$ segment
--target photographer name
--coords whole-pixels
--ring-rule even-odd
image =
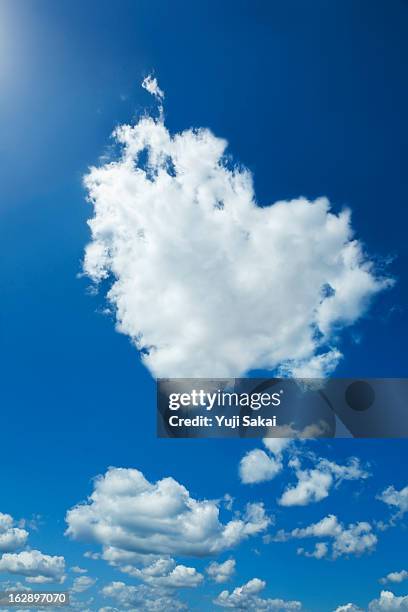
[[[213,417],[198,415],[194,417],[181,417],[177,415],[171,415],[168,420],[170,427],[186,427],[199,428],[214,427],[234,429],[241,427],[277,427],[277,417],[275,416],[270,417],[252,416],[245,415],[241,417],[237,415],[231,417],[221,416],[215,416]]]

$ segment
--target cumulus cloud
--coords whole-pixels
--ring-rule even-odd
[[[363,612],[363,610],[352,603],[347,603],[349,604],[342,605],[338,607],[333,611],[335,612]]]
[[[264,438],[263,443],[270,453],[271,453],[277,458],[281,456],[284,451],[289,450],[290,447],[293,446],[293,441],[289,438],[285,438]]]
[[[173,559],[169,558],[159,558],[149,565],[142,568],[136,568],[130,565],[121,567],[122,571],[135,577],[152,586],[157,586],[171,589],[176,588],[191,588],[199,586],[203,581],[203,575],[198,572],[195,568],[182,565],[177,565]]]
[[[397,516],[403,516],[408,510],[408,485],[400,490],[395,489],[394,486],[390,486],[377,496],[377,498],[389,506],[397,510]]]
[[[102,559],[115,567],[133,567],[139,565],[144,565],[155,562],[161,556],[156,554],[139,553],[129,550],[120,549],[112,546],[104,546],[101,553],[92,553],[92,559]]]
[[[83,575],[74,579],[73,584],[71,588],[72,591],[76,593],[80,593],[85,591],[92,587],[96,582],[96,580],[88,576]]]
[[[139,586],[128,585],[119,581],[115,581],[105,586],[101,592],[104,597],[114,599],[119,606],[118,610],[136,610],[139,612],[161,612],[164,610],[174,610],[175,612],[183,610],[187,610],[187,606],[165,590],[161,589],[152,588],[146,585],[137,585]],[[112,611],[112,608],[107,609]]]
[[[12,552],[25,545],[29,534],[26,530],[16,526],[16,524],[12,516],[8,514],[0,513],[0,553],[7,552]]]
[[[82,568],[78,566],[74,566],[70,568],[72,572],[79,574],[86,574],[88,570],[84,568]]]
[[[394,595],[391,591],[382,591],[379,598],[371,601],[368,607],[368,612],[399,612],[408,611],[408,596],[398,596]]]
[[[297,470],[297,474],[298,481],[296,485],[286,489],[278,501],[281,506],[303,506],[313,502],[317,502],[328,496],[328,493],[333,483],[333,476],[328,472],[324,472],[317,469],[310,470]]]
[[[272,480],[276,476],[283,470],[283,453],[293,446],[293,441],[288,438],[264,438],[263,442],[269,454],[260,449],[255,449],[247,452],[241,460],[239,466],[239,475],[242,483],[247,484],[253,484]]]
[[[17,553],[9,553],[3,554],[0,560],[0,572],[5,572],[25,576],[27,582],[34,583],[38,583],[57,582],[62,583],[65,579],[65,562],[64,557],[47,555],[37,550],[28,550]]]
[[[206,500],[200,501],[192,498],[186,488],[170,477],[151,483],[137,469],[111,468],[105,474],[95,479],[93,492],[88,501],[78,505],[68,511],[66,519],[68,524],[67,534],[76,539],[98,542],[105,548],[109,549],[111,555],[116,553],[123,559],[128,555],[131,559],[133,554],[204,556],[214,554],[232,548],[248,537],[265,531],[270,522],[266,515],[262,504],[253,503],[247,505],[244,513],[225,523],[220,521],[220,501]]]
[[[354,238],[349,211],[333,212],[329,201],[324,197],[312,202],[303,197],[266,206],[257,205],[250,171],[230,164],[225,156],[227,143],[207,129],[192,129],[173,135],[166,129],[162,112],[158,120],[144,115],[136,125],[121,125],[113,134],[122,151],[118,159],[90,169],[84,181],[95,214],[89,222],[92,237],[84,257],[84,272],[96,282],[110,278],[111,284],[107,297],[115,312],[118,331],[128,335],[140,351],[145,364],[155,376],[239,376],[255,367],[316,376],[332,372],[342,355],[335,344],[340,328],[352,324],[364,313],[371,298],[392,283],[378,276],[359,241]],[[160,101],[164,96],[155,79],[147,76],[142,85]]]
[[[294,470],[297,478],[297,483],[288,485],[278,500],[279,504],[283,506],[304,506],[321,500],[327,497],[333,487],[337,487],[344,481],[367,479],[371,475],[361,464],[358,458],[352,456],[345,465],[341,465],[327,459],[317,457],[313,452],[302,452],[298,442],[290,439],[280,438],[265,438],[263,442],[267,451],[256,449],[247,452],[241,460],[239,466],[239,473],[241,481],[245,484],[250,484],[269,481],[282,472],[285,464]],[[313,464],[312,468],[302,469],[301,459],[306,459]]]
[[[369,474],[366,470],[362,468],[358,459],[353,457],[349,461],[348,465],[342,465],[323,459],[318,460],[316,466],[312,469],[302,470],[300,466],[300,462],[298,458],[294,459],[288,464],[296,470],[297,483],[293,486],[288,486],[279,500],[278,503],[283,506],[304,506],[314,502],[317,502],[327,497],[333,485],[338,485],[345,480],[356,480],[368,478]]]
[[[333,559],[346,555],[354,555],[358,556],[366,552],[370,552],[375,548],[377,541],[377,536],[372,532],[372,528],[370,524],[366,522],[359,522],[354,524],[350,524],[346,527],[341,523],[335,515],[328,515],[318,522],[310,525],[304,528],[296,528],[289,532],[279,531],[275,537],[275,541],[286,541],[290,539],[294,539],[317,538],[323,541],[321,546],[317,546],[311,553],[306,551],[302,548],[298,548],[298,553],[317,558],[323,558],[328,556],[329,550]],[[326,540],[330,540],[331,544],[331,549],[327,544]]]
[[[234,575],[236,566],[236,561],[233,559],[229,559],[222,563],[214,562],[210,563],[206,570],[208,575],[214,582],[218,583],[222,583],[226,582]]]
[[[298,548],[297,553],[304,556],[312,558],[321,559],[327,556],[329,551],[329,545],[324,542],[317,542],[313,551],[307,551],[303,548]]]
[[[382,584],[386,584],[387,582],[398,583],[408,579],[408,571],[406,570],[400,570],[402,571],[388,573],[385,577],[381,578],[380,581]]]
[[[269,456],[262,449],[255,449],[248,452],[241,460],[239,468],[239,473],[241,481],[245,484],[249,484],[272,480],[282,469],[283,465],[281,461]]]
[[[300,610],[302,607],[300,601],[285,601],[281,599],[272,599],[259,597],[259,593],[267,586],[265,582],[257,578],[254,578],[245,584],[236,588],[231,592],[225,590],[220,593],[214,601],[217,606],[231,609],[261,612],[268,612],[277,611],[281,612],[286,611]]]

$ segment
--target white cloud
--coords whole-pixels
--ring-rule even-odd
[[[255,449],[249,452],[241,459],[239,467],[239,473],[241,481],[245,484],[253,484],[271,480],[281,472],[283,468],[283,452],[289,450],[293,445],[293,441],[288,438],[264,438],[263,442],[269,454],[260,449]]]
[[[80,567],[78,566],[74,566],[70,568],[72,572],[79,574],[83,574],[87,573],[88,570]]]
[[[289,438],[264,438],[263,443],[265,446],[273,455],[278,457],[293,444],[293,440]]]
[[[27,582],[36,583],[57,582],[62,583],[65,578],[65,561],[63,556],[51,556],[44,554],[37,550],[29,550],[18,553],[9,553],[3,554],[0,560],[0,572],[5,572],[25,576]]]
[[[358,607],[352,603],[347,603],[349,604],[342,605],[336,608],[334,612],[363,612],[361,608]]]
[[[408,611],[408,596],[395,596],[392,592],[388,591],[382,591],[379,598],[371,601],[368,607],[368,612],[399,612]]]
[[[97,542],[108,549],[126,554],[137,554],[203,556],[220,552],[232,548],[248,537],[265,531],[270,522],[266,515],[262,504],[248,504],[242,516],[237,516],[226,523],[220,522],[219,509],[220,501],[206,500],[199,501],[191,497],[187,489],[172,478],[164,478],[154,483],[148,482],[141,472],[135,469],[110,468],[106,474],[95,479],[93,492],[88,501],[72,508],[67,514],[68,529],[66,533],[73,538]]]
[[[295,485],[286,489],[278,501],[281,506],[303,506],[313,502],[317,502],[328,496],[328,493],[333,483],[333,476],[328,472],[324,472],[316,469],[310,470],[297,470],[296,474],[299,482]]]
[[[402,516],[404,514],[408,511],[408,485],[400,490],[395,489],[394,486],[390,486],[383,491],[377,498],[382,501],[386,504],[397,509],[398,516]]]
[[[335,344],[341,326],[351,325],[364,313],[371,298],[391,282],[377,277],[358,240],[353,238],[349,211],[334,214],[326,197],[310,202],[305,197],[261,207],[257,204],[250,173],[241,167],[229,167],[224,154],[227,143],[205,129],[189,130],[173,136],[167,131],[161,114],[158,121],[145,116],[134,126],[122,125],[115,132],[115,139],[122,147],[123,155],[117,160],[91,169],[84,182],[94,209],[94,217],[89,221],[92,237],[85,254],[84,272],[96,282],[109,277],[113,282],[107,296],[116,311],[117,330],[129,336],[142,353],[143,360],[154,376],[237,376],[255,368],[275,369],[316,376],[333,371],[341,355]],[[143,86],[160,100],[163,95],[156,80],[148,77]],[[147,149],[147,163],[141,153]]]
[[[203,575],[198,572],[195,568],[182,565],[177,565],[173,559],[169,558],[159,558],[149,565],[142,568],[136,568],[130,565],[121,567],[121,570],[126,573],[141,580],[147,584],[155,587],[174,588],[193,588],[199,586],[203,581]]]
[[[153,588],[146,585],[137,585],[139,586],[127,585],[121,581],[117,581],[109,584],[101,590],[103,596],[115,600],[120,607],[119,610],[136,610],[139,612],[161,612],[164,610],[172,610],[176,611],[187,610],[187,606],[171,595],[166,590]]]
[[[320,501],[328,496],[329,492],[333,485],[338,486],[343,480],[356,480],[368,478],[369,473],[361,467],[358,459],[353,457],[349,461],[348,465],[340,465],[325,459],[320,459],[314,468],[305,470],[300,469],[300,462],[297,457],[288,464],[295,468],[296,474],[298,480],[296,485],[287,487],[278,502],[281,506],[301,506]]]
[[[310,552],[307,551],[303,548],[298,548],[297,553],[304,556],[312,558],[321,559],[327,556],[329,551],[329,547],[327,543],[323,542],[318,542],[315,546],[314,550]]]
[[[232,592],[225,590],[220,593],[214,601],[215,604],[221,607],[232,609],[259,612],[279,611],[280,612],[286,611],[301,610],[301,603],[297,601],[285,601],[281,599],[267,599],[259,597],[259,593],[265,588],[266,583],[258,578],[254,578],[243,585],[235,588]]]
[[[104,546],[102,553],[94,553],[93,558],[102,559],[113,566],[118,567],[126,565],[130,566],[143,565],[156,561],[161,556],[156,554],[139,553],[129,550],[120,549],[112,546]]]
[[[90,551],[86,551],[84,554],[84,557],[87,558],[94,560],[98,560],[101,558],[101,554],[99,553],[94,552]]]
[[[206,570],[209,577],[215,582],[220,584],[228,581],[234,575],[236,566],[236,561],[233,559],[229,559],[222,563],[214,562],[210,563]]]
[[[8,514],[0,513],[0,553],[5,552],[12,552],[25,545],[29,534],[26,530],[15,526],[16,524],[12,516]]]
[[[403,581],[408,579],[408,571],[406,570],[400,570],[402,571],[388,573],[386,576],[380,579],[380,582],[384,584],[388,582],[397,583],[399,583]]]
[[[159,87],[157,79],[151,75],[148,75],[143,81],[141,86],[145,89],[152,95],[161,101],[164,97],[164,93]]]
[[[281,461],[269,456],[262,449],[255,449],[248,452],[241,460],[239,467],[239,473],[241,481],[245,484],[249,484],[272,480],[282,469],[283,465]]]
[[[85,591],[92,587],[96,582],[96,580],[88,576],[82,575],[74,579],[72,588],[71,589],[73,592],[80,593]]]
[[[296,528],[289,532],[279,531],[275,537],[275,541],[285,541],[293,539],[317,538],[321,540],[331,539],[331,555],[333,559],[345,555],[360,555],[366,552],[370,552],[375,548],[377,541],[377,536],[372,532],[372,528],[370,524],[366,522],[359,522],[354,524],[350,524],[346,527],[340,523],[335,515],[329,515],[318,522],[310,525],[304,528]],[[323,546],[317,546],[311,553],[306,551],[302,548],[298,549],[298,553],[317,558],[322,558],[328,556],[329,548],[326,542],[322,542]]]

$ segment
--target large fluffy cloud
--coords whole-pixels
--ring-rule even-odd
[[[137,561],[142,555],[167,555],[176,554],[194,556],[211,555],[233,547],[250,536],[263,532],[270,523],[261,504],[248,504],[243,514],[225,523],[221,522],[219,502],[210,500],[197,500],[191,497],[187,489],[172,478],[164,478],[152,484],[137,469],[110,468],[106,473],[95,480],[93,492],[88,501],[78,505],[67,513],[67,534],[75,538],[100,543],[117,562],[131,561],[135,553]]]
[[[334,368],[341,356],[335,342],[340,327],[354,323],[364,312],[371,297],[388,285],[389,281],[379,278],[353,234],[349,212],[334,213],[326,197],[312,202],[303,197],[266,206],[257,205],[250,173],[241,167],[231,167],[224,155],[227,143],[206,129],[190,130],[175,135],[169,134],[161,114],[157,120],[145,115],[135,126],[121,125],[113,135],[123,150],[119,159],[91,169],[84,181],[95,212],[89,223],[92,239],[86,250],[83,270],[95,281],[111,278],[112,284],[107,296],[115,310],[118,330],[128,335],[141,351],[145,363],[156,376],[235,376],[255,368],[281,369],[291,372],[317,376]],[[143,86],[160,100],[164,96],[155,79],[147,78]]]
[[[354,555],[360,555],[366,552],[370,552],[375,548],[377,541],[377,536],[373,533],[371,525],[366,522],[360,522],[346,526],[339,522],[338,518],[334,515],[328,515],[318,522],[310,525],[304,528],[296,528],[289,532],[279,531],[274,539],[277,541],[286,541],[293,538],[297,539],[314,538],[322,540],[316,544],[315,549],[311,552],[306,551],[302,548],[298,548],[298,554],[303,554],[317,558],[327,557],[330,551],[330,547],[326,541],[331,541],[331,557],[336,558],[341,556]]]
[[[300,602],[296,601],[286,601],[279,599],[262,598],[258,595],[266,586],[265,582],[257,578],[254,578],[245,584],[236,588],[231,592],[226,590],[222,591],[214,601],[215,605],[225,608],[240,610],[259,612],[278,612],[300,610],[302,607]]]

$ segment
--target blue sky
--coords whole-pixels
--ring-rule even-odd
[[[283,509],[276,501],[295,475],[287,465],[273,481],[250,485],[241,484],[237,467],[247,451],[262,447],[262,442],[156,440],[155,429],[155,382],[126,336],[115,333],[113,319],[102,314],[105,296],[89,293],[90,281],[80,276],[84,249],[91,237],[86,222],[92,214],[82,182],[85,173],[111,145],[110,134],[116,125],[136,120],[146,111],[155,113],[156,102],[138,85],[152,71],[165,91],[166,126],[172,134],[191,127],[206,127],[229,142],[228,153],[252,172],[257,201],[265,205],[283,199],[328,197],[335,212],[350,206],[353,228],[373,260],[397,281],[392,289],[379,293],[365,317],[342,333],[338,343],[344,356],[335,373],[340,376],[403,377],[406,373],[405,345],[407,336],[406,156],[408,91],[406,81],[408,4],[402,1],[282,2],[60,2],[5,0],[0,4],[1,38],[1,237],[3,253],[0,263],[2,306],[0,320],[3,421],[1,511],[18,519],[39,516],[38,527],[30,532],[29,545],[51,555],[64,555],[67,566],[84,566],[99,581],[92,589],[95,610],[109,604],[98,592],[111,580],[140,584],[103,561],[82,558],[85,551],[101,549],[91,542],[75,542],[64,536],[66,512],[92,492],[92,478],[113,466],[139,469],[151,483],[171,475],[197,499],[218,499],[228,492],[241,510],[247,502],[264,502],[267,513],[276,517],[270,533],[313,524],[332,512],[344,523],[388,521],[393,508],[374,498],[389,486],[406,487],[406,441],[357,440],[307,443],[306,448],[343,466],[354,455],[373,474],[370,478],[344,482],[321,502]],[[318,560],[297,555],[296,547],[313,543],[294,540],[265,544],[260,534],[221,554],[217,560],[236,559],[237,574],[223,586],[206,580],[198,589],[182,589],[179,597],[195,610],[215,610],[211,601],[224,587],[230,591],[257,576],[268,584],[261,596],[300,601],[310,612],[326,612],[350,601],[364,607],[380,594],[380,577],[406,568],[406,529],[401,518],[395,527],[378,532],[376,551],[357,557]],[[199,560],[178,556],[176,561],[202,570],[212,559]],[[403,583],[387,585],[398,597],[407,593]]]

